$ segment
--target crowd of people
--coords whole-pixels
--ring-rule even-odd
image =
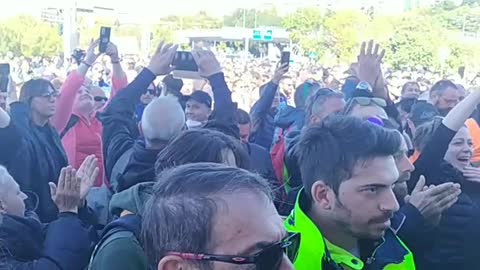
[[[213,51],[195,48],[192,53],[203,81],[189,81],[171,76],[177,45],[161,43],[149,61],[141,68],[121,58],[116,46],[110,42],[104,54],[99,54],[97,40],[85,51],[85,55],[64,78],[31,78],[17,85],[12,75],[7,89],[0,89],[4,97],[0,112],[0,269],[11,270],[96,270],[252,269],[261,270],[311,269],[426,270],[477,269],[476,248],[480,235],[480,89],[466,89],[456,81],[441,79],[431,85],[412,77],[397,93],[382,67],[385,51],[372,41],[363,43],[356,63],[352,64],[341,81],[323,69],[299,65],[277,65],[259,60],[249,62],[239,59],[219,60]],[[105,73],[105,61],[108,65],[108,77]]]

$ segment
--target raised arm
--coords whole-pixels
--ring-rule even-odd
[[[128,150],[133,146],[134,141],[138,136],[138,130],[135,118],[135,107],[140,100],[140,97],[158,75],[165,75],[171,72],[171,64],[177,48],[177,46],[165,45],[165,47],[162,42],[153,57],[148,67],[143,70],[126,88],[122,90],[114,97],[106,108],[104,112],[99,115],[99,119],[101,120],[103,127],[102,141],[103,145],[103,151],[105,158],[105,172],[108,178],[110,178],[113,167],[118,159]]]
[[[65,128],[72,114],[74,104],[77,93],[84,83],[86,74],[87,74],[88,70],[98,57],[96,53],[95,55],[95,50],[98,45],[99,41],[93,42],[88,49],[85,60],[81,62],[77,70],[70,73],[65,82],[62,86],[60,91],[60,95],[56,103],[56,113],[52,118],[51,122],[58,132],[61,133]]]
[[[281,65],[283,66],[278,67],[271,81],[266,85],[262,87],[266,88],[261,92],[260,99],[253,105],[251,113],[252,117],[257,118],[261,118],[265,116],[271,108],[280,82],[288,71],[288,64]]]
[[[5,165],[17,154],[22,142],[22,137],[21,135],[12,122],[7,112],[0,108],[0,149],[2,149],[0,153],[0,164]]]
[[[117,94],[119,90],[125,88],[128,84],[128,80],[126,74],[123,69],[120,63],[120,57],[119,59],[118,49],[116,45],[112,43],[109,43],[108,48],[107,46],[106,54],[110,57],[112,65],[112,89],[110,98],[112,98]]]
[[[192,53],[195,60],[199,68],[199,72],[201,76],[208,79],[212,88],[214,99],[214,108],[213,115],[216,120],[224,121],[230,123],[234,123],[236,118],[236,107],[231,98],[231,92],[226,84],[223,72],[221,67],[213,52],[206,50],[194,50]]]

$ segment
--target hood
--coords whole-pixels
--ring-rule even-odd
[[[102,238],[109,234],[111,234],[112,229],[119,228],[120,228],[124,229],[133,233],[137,239],[141,239],[141,224],[142,220],[140,215],[132,214],[131,214],[119,218],[113,221],[106,226],[102,233]]]
[[[154,180],[155,176],[155,172],[154,167],[158,154],[162,149],[145,149],[145,141],[138,140],[134,145],[132,154],[122,176],[123,180],[119,188],[122,191],[136,184],[144,182],[149,182]],[[165,142],[165,147],[167,144]]]
[[[282,108],[280,109],[275,117],[274,121],[274,125],[283,129],[286,129],[295,124],[297,128],[297,129],[301,129],[303,127],[304,123],[305,115],[304,110],[303,110],[288,106],[289,107]]]
[[[0,235],[1,243],[0,250],[2,253],[4,248],[6,248],[10,254],[18,260],[23,261],[31,261],[40,258],[42,255],[43,241],[44,241],[43,230],[41,223],[34,219],[17,217],[9,215],[0,215]]]
[[[141,214],[145,204],[151,195],[154,182],[145,182],[133,186],[121,192],[114,195],[113,196],[110,202],[110,212],[114,215],[118,216],[124,210],[128,211],[135,214]]]

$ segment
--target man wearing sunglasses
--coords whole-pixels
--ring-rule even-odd
[[[392,188],[399,178],[399,173],[396,166],[394,156],[400,149],[401,139],[398,133],[363,120],[351,117],[333,116],[319,124],[308,128],[303,134],[297,147],[297,151],[304,189],[299,193],[294,210],[285,222],[287,230],[292,233],[301,233],[301,238],[297,258],[294,262],[296,270],[325,269],[345,269],[362,270],[397,269],[408,270],[415,269],[413,255],[396,235],[397,227],[390,220],[399,207]]]
[[[140,97],[140,102],[136,107],[136,112],[137,120],[140,122],[142,118],[145,107],[156,97],[157,97],[161,94],[160,93],[159,89],[154,85],[156,84],[152,83],[148,86],[148,88],[143,91],[141,96]]]
[[[199,163],[180,166],[162,173],[154,187],[152,195],[144,208],[142,223],[142,232],[144,248],[152,268],[160,270],[175,270],[180,269],[203,270],[207,269],[214,270],[293,270],[294,268],[284,252],[286,248],[298,245],[300,239],[298,234],[287,234],[273,203],[271,190],[266,180],[242,169],[211,163]],[[293,260],[296,255],[295,248],[289,255]]]

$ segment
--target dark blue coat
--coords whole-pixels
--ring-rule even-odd
[[[90,254],[90,243],[87,230],[82,225],[76,214],[62,213],[59,218],[48,225],[44,225],[34,218],[23,218],[5,215],[0,216],[2,223],[0,223],[0,270],[83,270],[88,263]]]

